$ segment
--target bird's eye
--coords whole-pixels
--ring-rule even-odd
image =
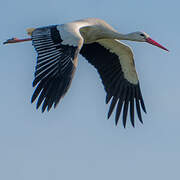
[[[141,33],[140,35],[144,37],[145,37],[145,35]]]

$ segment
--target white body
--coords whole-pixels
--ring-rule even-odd
[[[63,40],[62,44],[67,45],[74,46],[78,46],[79,48],[80,49],[84,42],[86,44],[94,42],[99,42],[99,43],[110,51],[115,53],[119,56],[119,60],[123,70],[125,78],[131,83],[136,84],[138,83],[138,79],[137,74],[135,70],[133,57],[133,53],[130,47],[119,41],[118,41],[114,39],[123,40],[127,40],[131,38],[131,40],[136,39],[138,38],[133,34],[133,33],[125,35],[119,33],[103,20],[95,18],[87,18],[89,19],[85,19],[76,21],[70,23],[64,24],[58,26],[58,29]],[[144,38],[140,38],[139,41],[144,41]]]

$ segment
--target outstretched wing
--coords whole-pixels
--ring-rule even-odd
[[[61,98],[65,95],[71,83],[77,64],[77,55],[82,45],[82,38],[78,35],[73,32],[67,32],[63,25],[56,25],[35,29],[32,33],[32,43],[36,50],[38,55],[37,58],[37,63],[35,69],[35,78],[33,82],[33,87],[37,86],[32,96],[31,103],[38,97],[37,107],[38,109],[43,101],[42,109],[43,113],[47,107],[48,112],[54,103],[54,107],[56,107]],[[73,44],[67,44],[70,39]],[[68,37],[68,40],[65,38]]]
[[[108,114],[108,118],[110,117],[113,111],[116,104],[117,104],[115,120],[116,124],[117,125],[122,108],[123,110],[123,124],[125,128],[126,122],[128,109],[130,106],[130,118],[133,128],[134,126],[134,103],[135,101],[137,113],[140,121],[142,123],[141,108],[146,112],[144,102],[142,97],[139,83],[135,67],[133,58],[133,54],[130,48],[126,45],[117,40],[109,39],[102,39],[90,44],[84,44],[81,49],[80,54],[86,58],[97,70],[100,75],[102,82],[107,93],[106,100],[107,104],[111,99],[111,103]],[[142,105],[140,109],[140,104]]]

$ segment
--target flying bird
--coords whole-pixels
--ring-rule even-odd
[[[14,38],[8,40],[3,44],[22,42],[27,41],[31,41],[37,53],[37,61],[35,69],[35,77],[33,83],[33,87],[37,87],[36,88],[32,96],[31,102],[34,102],[37,97],[38,99],[36,108],[38,109],[42,103],[42,112],[51,110],[52,106],[56,107],[61,99],[67,92],[70,86],[77,66],[78,58],[78,54],[81,54],[91,64],[97,69],[107,94],[106,97],[106,105],[111,101],[108,114],[108,118],[110,117],[116,105],[115,122],[117,124],[122,110],[122,120],[124,128],[126,125],[128,109],[130,114],[130,120],[133,128],[135,124],[134,122],[135,106],[140,123],[143,123],[141,112],[141,108],[146,114],[146,110],[141,91],[137,73],[135,67],[132,49],[127,45],[119,41],[121,40],[125,40],[149,43],[167,51],[167,49],[155,41],[151,39],[147,33],[143,32],[136,32],[125,34],[118,33],[117,31],[103,20],[95,18],[88,18],[86,19],[79,20],[64,24],[35,28],[26,29],[31,38],[22,39]]]

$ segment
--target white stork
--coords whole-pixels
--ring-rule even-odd
[[[37,52],[37,63],[35,69],[35,78],[33,82],[33,87],[37,86],[32,96],[31,103],[38,97],[36,109],[38,109],[43,101],[42,112],[50,110],[52,106],[56,107],[62,97],[65,95],[69,88],[77,66],[78,56],[79,53],[89,61],[97,70],[100,75],[104,87],[107,94],[106,99],[106,104],[108,104],[111,99],[111,102],[108,114],[108,118],[110,117],[116,104],[115,124],[117,125],[122,108],[123,110],[123,115],[122,119],[124,128],[126,125],[127,113],[129,108],[131,124],[134,128],[134,103],[135,101],[138,118],[142,124],[141,108],[146,114],[146,110],[141,92],[137,74],[135,68],[133,53],[130,47],[118,40],[126,40],[142,42],[147,42],[168,51],[167,49],[150,38],[149,35],[144,32],[135,32],[127,34],[120,34],[108,24],[104,21],[96,18],[86,18],[88,19],[79,20],[65,24],[48,26],[34,29],[30,27],[27,31],[31,38],[22,39],[14,38],[8,40],[3,44],[27,41],[32,40],[32,44]]]

